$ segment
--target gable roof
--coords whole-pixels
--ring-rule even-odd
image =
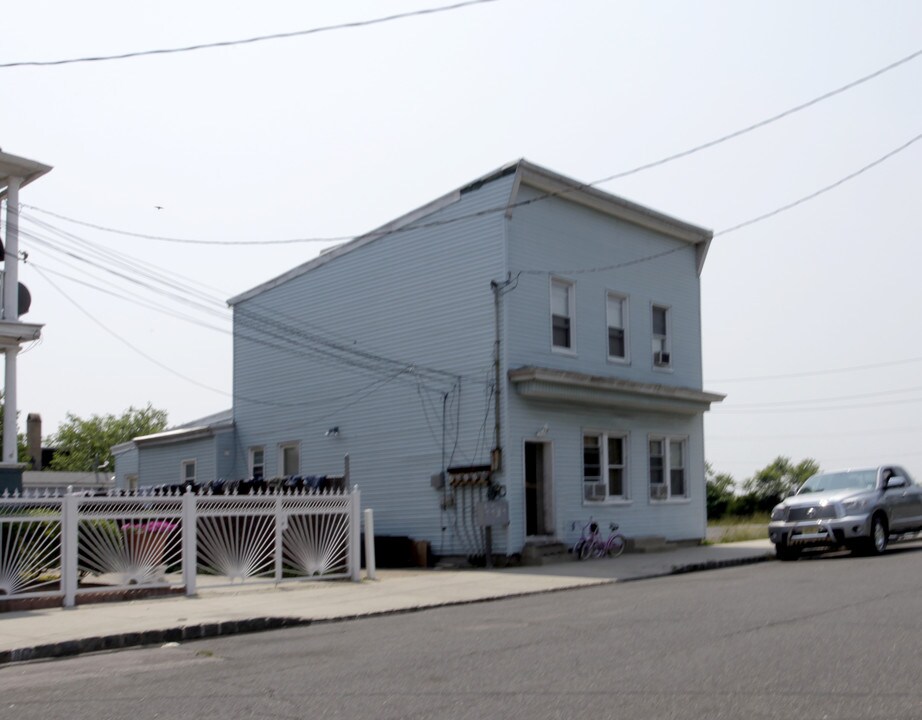
[[[562,198],[639,226],[648,228],[697,247],[697,267],[700,274],[713,231],[686,222],[575,180],[523,159],[519,159],[490,172],[446,194],[367,233],[321,253],[321,255],[228,300],[228,305],[232,306],[285,283],[344,254],[351,252],[369,243],[392,234],[425,226],[420,220],[460,200],[463,195],[479,190],[485,185],[507,176],[515,175],[512,191],[506,204],[492,209],[497,213],[503,212],[510,218],[517,207],[526,206],[547,198]],[[522,185],[543,193],[537,198],[518,200]],[[489,211],[479,211],[478,215],[484,214]]]

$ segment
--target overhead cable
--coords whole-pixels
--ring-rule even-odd
[[[346,242],[356,237],[375,236],[381,237],[411,230],[447,224],[488,214],[498,213],[551,198],[586,189],[648,170],[691,155],[744,135],[827,100],[884,74],[921,56],[922,50],[918,50],[898,60],[846,84],[745,127],[693,147],[635,167],[592,181],[561,190],[543,193],[537,197],[435,222],[417,223],[378,232],[373,231],[360,236],[345,236],[313,237],[250,241],[228,241],[167,237],[120,230],[71,218],[34,206],[22,204],[21,207],[35,210],[71,222],[103,231],[133,237],[168,242],[192,244],[237,245],[259,245],[325,242]]]
[[[249,44],[305,36],[334,31],[364,27],[414,17],[434,14],[461,9],[470,6],[495,2],[499,0],[468,0],[450,5],[428,8],[389,15],[371,19],[347,22],[295,31],[276,33],[240,39],[197,44],[179,47],[137,51],[107,55],[101,55],[43,61],[20,61],[0,63],[0,68],[57,66],[73,64],[119,60],[148,56],[173,54]]]

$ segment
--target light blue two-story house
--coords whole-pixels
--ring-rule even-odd
[[[483,517],[492,517],[494,552],[516,554],[531,540],[572,542],[588,519],[617,521],[626,535],[658,535],[674,541],[703,539],[706,531],[703,414],[724,397],[702,389],[700,276],[712,233],[521,160],[486,175],[374,231],[335,248],[229,301],[234,313],[234,404],[231,417],[136,441],[140,485],[165,478],[211,480],[219,467],[230,476],[276,478],[341,473],[348,454],[351,481],[361,488],[363,505],[374,509],[376,533],[429,541],[435,554],[476,554],[484,551]],[[485,514],[483,500],[504,499],[508,517],[500,506]]]

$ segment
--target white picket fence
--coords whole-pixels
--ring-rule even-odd
[[[93,497],[72,493],[59,496],[0,497],[0,603],[17,598],[60,597],[65,606],[74,606],[78,596],[155,587],[195,595],[199,587],[343,578],[360,579],[360,492],[356,490],[316,492],[304,491],[254,495],[168,494],[139,493]]]

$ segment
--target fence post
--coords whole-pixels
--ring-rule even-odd
[[[351,491],[350,518],[349,558],[351,573],[351,579],[356,582],[360,581],[361,564],[360,559],[360,524],[361,512],[360,493],[356,484]]]
[[[283,515],[282,493],[278,490],[275,496],[275,536],[274,551],[275,581],[277,584],[282,582],[283,578],[283,534],[285,529],[287,529],[287,516]]]
[[[183,579],[186,589],[186,596],[194,596],[197,592],[197,497],[188,485],[182,499],[182,557]]]
[[[61,534],[61,585],[64,592],[64,607],[74,607],[78,582],[78,512],[77,497],[69,489],[62,499]]]
[[[366,579],[376,580],[376,563],[374,543],[374,529],[373,510],[370,508],[364,510],[364,531]]]

